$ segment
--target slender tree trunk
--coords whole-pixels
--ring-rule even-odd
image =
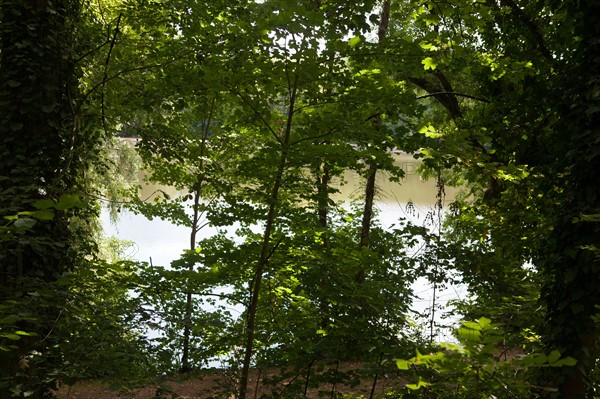
[[[361,232],[359,246],[361,248],[369,247],[370,232],[373,214],[374,199],[376,191],[375,185],[378,168],[375,162],[371,162],[369,166],[365,191],[365,201],[363,209],[363,215],[361,225]],[[355,277],[356,282],[361,284],[365,282],[366,272],[364,265],[362,265]]]
[[[317,193],[318,211],[318,215],[319,227],[323,229],[328,229],[328,219],[329,197],[329,189],[330,175],[329,168],[326,162],[324,160],[319,167],[317,183]],[[327,244],[327,237],[325,237],[325,244]]]
[[[329,192],[330,172],[327,164],[324,160],[318,167],[317,190],[318,222],[323,235],[322,245],[325,257],[325,262],[327,262],[327,254],[329,250],[328,218],[329,200]],[[324,330],[329,324],[329,320],[330,304],[327,298],[327,291],[329,283],[329,274],[327,270],[324,270],[320,278],[320,286],[321,296],[319,305],[321,316],[320,326]]]
[[[369,397],[369,399],[373,399],[377,385],[378,380],[379,376],[379,370],[378,370],[375,375],[373,379],[373,381]],[[380,355],[378,364],[378,368],[380,368],[383,360],[383,351]]]
[[[359,246],[361,248],[368,247],[369,243],[371,226],[373,213],[374,199],[376,191],[376,178],[378,167],[375,161],[370,161],[365,191],[365,201],[363,211],[363,216],[361,226],[361,232]],[[390,1],[386,0],[383,4],[380,16],[380,21],[378,29],[378,41],[380,45],[384,42],[388,32],[390,13]],[[357,273],[355,277],[356,282],[360,284],[365,283],[366,271],[363,264]],[[382,123],[382,119],[381,115],[377,115],[373,120],[373,125],[375,129],[380,129]]]
[[[317,207],[318,225],[322,232],[323,236],[322,246],[324,267],[319,280],[320,301],[319,305],[320,317],[320,326],[322,330],[326,330],[330,323],[330,302],[328,299],[328,293],[330,285],[329,255],[330,251],[328,218],[329,214],[329,186],[331,178],[330,171],[330,163],[324,159],[320,159],[315,172],[317,179],[316,183],[317,193]],[[333,80],[334,70],[334,58],[330,57],[328,64],[328,71],[329,75]],[[326,91],[327,95],[332,95],[332,91],[329,86]]]
[[[279,195],[280,190],[283,180],[283,176],[287,166],[293,117],[298,85],[298,77],[296,75],[291,89],[286,128],[283,133],[279,163],[269,198],[269,208],[264,229],[260,255],[256,267],[250,289],[251,295],[250,303],[247,310],[246,337],[245,351],[240,380],[240,389],[238,399],[245,399],[247,394],[250,366],[254,348],[255,322],[257,311],[263,274],[271,253],[271,235],[275,227],[275,219],[277,215]]]
[[[196,250],[197,236],[200,229],[200,201],[202,196],[204,180],[204,159],[207,151],[208,137],[210,133],[210,127],[214,113],[216,100],[216,96],[212,101],[208,119],[203,125],[198,174],[199,176],[194,190],[192,223],[190,237],[190,251]],[[184,335],[183,340],[181,373],[186,373],[191,371],[191,367],[189,358],[193,310],[193,295],[188,286],[186,294],[186,299],[184,315]],[[187,269],[191,274],[194,270],[194,264],[190,264]]]
[[[307,368],[303,395],[305,396],[303,397],[307,397],[312,369],[314,362],[315,364],[316,359],[312,359]]]
[[[183,337],[182,362],[180,372],[185,373],[191,371],[190,360],[189,362],[190,344],[190,340],[192,324],[193,308],[193,295],[188,284],[188,288],[186,294],[186,299],[184,315],[184,330]],[[190,238],[190,250],[194,251],[196,248],[196,239],[199,223],[199,208],[202,185],[202,181],[200,180],[196,189],[194,192],[193,217]],[[188,267],[188,272],[192,273],[194,269],[191,263]]]

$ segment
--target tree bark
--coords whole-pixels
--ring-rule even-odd
[[[377,173],[378,169],[377,165],[373,160],[369,165],[365,191],[365,201],[363,209],[363,215],[361,223],[361,232],[359,244],[359,248],[364,248],[369,246],[370,233],[373,214],[374,200],[376,191],[375,186]],[[364,265],[361,266],[355,277],[355,281],[360,284],[365,283],[366,271]]]
[[[328,228],[329,192],[330,172],[326,161],[322,161],[318,168],[317,189],[318,224],[323,236],[323,242],[322,246],[325,257],[324,261],[327,262],[327,255],[329,251],[329,232]],[[321,295],[319,307],[321,315],[320,325],[322,329],[326,329],[330,321],[330,304],[327,298],[327,294],[329,282],[329,272],[325,269],[320,278],[320,287]]]
[[[374,199],[376,191],[375,187],[378,168],[376,161],[370,161],[367,177],[365,192],[365,201],[363,209],[363,215],[361,225],[361,231],[359,245],[360,248],[368,247],[369,243],[372,217],[373,213]],[[380,46],[384,42],[389,27],[390,9],[390,1],[386,0],[383,4],[380,16],[380,21],[378,31],[378,39]],[[360,284],[365,283],[366,270],[363,264],[355,276],[355,281]],[[377,114],[372,121],[373,127],[378,130],[380,129],[382,122],[381,114]]]
[[[258,304],[263,274],[271,253],[271,235],[275,227],[275,219],[277,215],[280,188],[283,182],[283,176],[287,166],[294,110],[298,85],[298,76],[295,76],[291,89],[287,118],[287,122],[281,142],[281,149],[279,163],[269,198],[269,207],[264,229],[260,255],[256,267],[253,279],[250,286],[251,298],[247,311],[245,351],[240,380],[240,389],[238,399],[245,399],[247,394],[250,366],[254,347],[255,321],[258,309]]]
[[[208,140],[210,132],[210,128],[215,108],[216,98],[213,98],[209,115],[208,120],[203,126],[199,160],[198,179],[194,188],[192,223],[190,235],[190,251],[196,250],[197,235],[200,229],[200,202],[203,192],[205,166],[204,161],[207,150]],[[193,294],[189,287],[185,294],[186,298],[184,317],[184,331],[182,355],[182,364],[180,370],[181,374],[191,371],[190,356],[190,346],[193,311]],[[191,274],[194,269],[193,264],[188,265],[188,270]]]
[[[600,225],[592,219],[600,214],[600,152],[594,144],[600,137],[600,99],[597,94],[600,90],[600,59],[596,56],[600,51],[600,5],[594,1],[581,1],[570,5],[566,9],[570,18],[576,22],[573,34],[581,38],[578,48],[565,63],[561,72],[566,77],[564,87],[558,86],[556,96],[563,101],[558,111],[561,116],[554,139],[556,143],[556,173],[567,175],[566,179],[557,176],[556,181],[565,183],[553,208],[547,211],[556,221],[536,262],[546,277],[541,297],[547,308],[545,342],[549,349],[558,349],[562,356],[571,356],[577,360],[577,366],[551,369],[546,377],[552,385],[559,384],[559,397],[569,399],[579,399],[592,397],[593,382],[590,378],[600,356],[598,339],[600,332],[599,325],[594,319],[598,314],[600,303],[600,262],[597,249],[600,245]],[[592,220],[585,221],[585,215],[591,216]]]
[[[77,0],[0,0],[0,220],[23,211],[32,211],[34,201],[42,199],[58,200],[62,194],[75,191],[80,184],[87,153],[77,146],[82,142],[74,109],[77,93],[77,68],[71,48],[75,34],[72,26],[66,26],[77,21],[81,5]],[[5,237],[0,242],[0,301],[31,302],[29,296],[42,286],[49,287],[62,273],[74,267],[73,242],[75,237],[69,225],[69,219],[74,212],[57,210],[52,221],[39,221],[23,233]],[[40,374],[59,365],[52,365],[48,353],[55,343],[51,333],[59,311],[56,305],[45,303],[44,309],[28,309],[36,318],[35,322],[23,321],[19,329],[38,334],[12,342],[17,348],[0,356],[0,379],[10,381],[15,387],[18,383],[31,393],[30,398],[46,398],[58,382]],[[22,361],[34,350],[41,354],[38,367],[24,367]],[[0,397],[12,397],[8,387],[1,387]],[[78,157],[72,155],[78,150]],[[53,300],[59,301],[58,294]]]

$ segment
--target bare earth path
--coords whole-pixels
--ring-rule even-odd
[[[198,399],[233,399],[237,388],[235,379],[225,371],[218,370],[203,372],[193,376],[168,379],[162,384],[163,389],[156,385],[124,392],[111,390],[107,385],[95,382],[81,382],[71,386],[62,386],[58,393],[58,399],[107,399],[120,398],[143,399],[163,398]],[[334,393],[351,393],[357,398],[362,396],[369,399],[373,386],[374,378],[355,378],[349,383],[324,383],[317,387],[309,387],[304,397],[305,381],[304,377],[291,378],[284,382],[272,383],[268,381],[269,377],[259,373],[255,370],[251,375],[247,399],[258,399],[262,397],[276,398],[281,397],[293,397],[313,399],[324,398],[335,398]],[[403,383],[399,377],[382,375],[377,377],[373,398],[381,398],[385,392],[391,389],[401,387]],[[344,371],[352,373],[352,366],[346,366]],[[267,373],[273,375],[273,371]]]

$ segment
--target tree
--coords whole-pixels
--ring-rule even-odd
[[[302,231],[328,235],[327,220],[334,216],[328,180],[349,168],[368,175],[370,162],[400,177],[401,171],[393,165],[391,150],[394,135],[411,143],[409,124],[419,110],[413,94],[404,90],[402,82],[395,82],[368,61],[352,64],[343,54],[359,50],[360,35],[348,42],[343,36],[352,28],[367,30],[368,26],[354,11],[332,4],[322,9],[311,3],[292,7],[276,1],[219,8],[220,18],[214,21],[211,9],[191,7],[172,14],[177,20],[157,18],[166,12],[156,3],[154,11],[134,20],[128,7],[123,15],[124,29],[136,40],[150,30],[155,40],[168,42],[180,56],[177,62],[166,62],[173,54],[152,52],[161,68],[133,72],[132,78],[145,83],[142,104],[133,104],[137,112],[129,114],[142,138],[140,146],[154,179],[190,190],[197,200],[208,193],[195,190],[198,177],[211,184],[209,189],[221,198],[210,207],[197,201],[193,202],[207,211],[208,221],[214,226],[225,226],[237,222],[243,227],[238,231],[248,241],[238,247],[238,259],[248,259],[250,249],[255,248],[258,263],[241,264],[228,255],[217,263],[229,263],[227,270],[242,269],[232,274],[252,286],[250,291],[237,282],[218,280],[221,285],[234,285],[239,302],[251,300],[247,313],[246,357],[242,373],[247,375],[254,353],[253,324],[258,319],[260,335],[273,319],[261,311],[280,289],[299,288],[292,278],[315,280],[317,268],[311,265],[311,273],[290,276],[291,263],[279,254],[295,253],[295,245],[307,246],[301,238]],[[201,292],[199,275],[207,277],[218,256],[201,254],[216,243],[229,248],[231,241],[216,237],[200,244],[200,254],[185,259],[195,262],[195,273],[184,274],[195,284],[188,292]],[[193,221],[182,210],[183,198],[147,206],[149,214],[163,216],[193,227]],[[380,266],[384,269],[397,267],[397,263],[384,261],[371,272],[363,268],[380,255],[364,250],[346,265],[354,277],[362,268],[366,278]],[[207,152],[190,150],[204,141],[191,131],[198,120],[214,122],[207,141]],[[326,329],[328,294],[322,290],[317,293],[304,292],[311,302],[316,295],[323,311],[321,328]],[[326,251],[360,250],[360,246],[352,244],[352,234],[341,231],[340,248],[330,248]],[[345,279],[348,271],[330,259],[325,262],[336,278]],[[211,96],[211,92],[218,99],[216,115],[207,118]],[[406,278],[390,289],[389,293],[402,291],[411,280]],[[181,32],[159,29],[162,23],[177,25]],[[376,285],[365,284],[364,295],[375,295]],[[252,229],[258,223],[264,229],[260,240]],[[313,212],[319,213],[320,231],[315,230]],[[321,183],[315,196],[313,180],[320,175]],[[179,88],[168,97],[163,94],[170,85]],[[264,275],[271,287],[258,289]],[[355,295],[351,288],[347,293],[349,308]],[[192,166],[205,162],[209,169],[202,171]],[[326,27],[317,37],[312,30],[317,26]],[[140,93],[131,84],[125,93]],[[220,146],[227,150],[223,155],[214,150]],[[328,277],[323,277],[321,288],[326,289]],[[328,44],[319,51],[319,39]],[[373,126],[373,117],[381,121],[378,127]],[[308,199],[312,204],[308,207],[299,205]],[[366,4],[360,11],[364,13],[372,7]],[[362,224],[370,230],[372,220]],[[188,83],[190,73],[198,78]],[[155,71],[161,80],[151,79]],[[261,351],[268,347],[261,339]],[[364,316],[365,327],[371,318]],[[314,337],[314,329],[305,332]],[[313,282],[301,281],[307,287]]]
[[[94,110],[103,109],[104,103],[89,101],[98,97],[103,83],[89,86],[84,78],[95,74],[90,66],[100,59],[109,64],[114,37],[106,39],[98,32],[106,27],[94,5],[78,1],[7,1],[1,3],[0,58],[1,159],[0,164],[0,214],[4,222],[0,229],[1,343],[0,397],[12,396],[42,398],[53,397],[52,391],[61,380],[71,381],[92,376],[114,378],[117,370],[132,377],[145,367],[143,357],[117,356],[145,344],[131,327],[139,310],[134,301],[126,300],[127,288],[111,286],[107,276],[115,280],[132,276],[134,267],[131,263],[107,262],[99,257],[97,216],[99,209],[96,202],[101,186],[88,178],[105,173],[109,163],[99,149],[109,134],[101,127],[104,118],[95,118]],[[115,360],[110,370],[107,358]],[[99,368],[99,362],[105,362],[106,368]]]
[[[73,193],[82,183],[81,177],[90,160],[85,148],[95,143],[82,135],[78,97],[77,37],[74,33],[80,19],[81,5],[76,1],[7,1],[1,3],[0,60],[1,155],[0,168],[0,213],[5,223],[17,214],[22,216],[8,223],[9,236],[3,236],[0,253],[2,301],[31,302],[37,291],[56,280],[61,273],[72,268],[77,257],[77,247],[85,243],[70,226],[70,219],[77,216],[86,216],[86,212],[73,207],[75,202],[56,208],[56,212],[31,217],[26,214],[49,203],[59,202],[64,194]],[[17,348],[2,355],[2,396],[8,397],[11,377],[18,373],[24,388],[35,398],[47,397],[50,384],[35,382],[39,377],[33,366],[28,371],[18,364],[33,353],[41,353],[45,361],[53,361],[47,355],[54,341],[44,339],[51,335],[53,322],[57,316],[56,308],[41,306],[38,311],[32,309],[29,317],[21,317],[17,327],[29,334],[14,342]],[[5,334],[2,339],[4,349],[7,340]]]
[[[564,362],[539,377],[541,387],[557,385],[563,398],[591,396],[598,348],[598,194],[597,70],[597,7],[590,3],[491,1],[389,1],[352,4],[319,1],[209,2],[128,0],[123,2],[3,1],[0,60],[1,149],[0,166],[1,251],[2,349],[7,351],[4,381],[17,372],[19,381],[12,390],[45,397],[49,387],[32,381],[53,367],[62,352],[48,350],[58,337],[101,341],[116,354],[122,347],[76,318],[61,320],[61,309],[71,309],[76,314],[93,313],[95,305],[128,316],[112,331],[114,319],[103,313],[94,317],[127,345],[144,349],[146,341],[124,331],[135,319],[161,326],[167,334],[160,341],[169,363],[181,352],[181,371],[187,371],[211,357],[243,345],[239,397],[247,397],[249,369],[285,359],[306,376],[305,392],[317,358],[336,364],[352,356],[378,365],[390,346],[404,346],[400,339],[411,295],[407,285],[431,266],[437,271],[430,276],[437,284],[450,264],[470,286],[479,310],[466,303],[460,310],[472,317],[498,314],[514,344],[537,335],[550,352],[577,359],[576,367]],[[190,227],[189,243],[171,270],[100,261],[90,234],[98,189],[89,183],[89,176],[108,175],[98,148],[111,134],[140,135],[139,149],[151,180],[187,191],[183,197],[158,196],[156,203],[131,202],[138,211]],[[378,173],[386,171],[394,180],[403,177],[391,154],[395,149],[420,155],[427,171],[437,179],[441,197],[444,180],[462,184],[468,191],[449,217],[447,238],[434,238],[426,230],[407,224],[387,233],[377,225],[373,206]],[[365,180],[363,211],[346,211],[332,201],[333,186],[350,170]],[[225,312],[201,312],[198,305],[212,297],[244,305],[244,316],[236,319]],[[127,299],[124,290],[109,290],[105,277],[124,279],[140,274],[139,297]],[[199,242],[202,216],[221,232]],[[420,240],[428,248],[420,258],[411,258],[407,252]],[[78,344],[60,346],[67,358],[80,350]],[[142,301],[153,306],[159,320],[141,310]],[[545,312],[534,317],[535,302],[539,296]],[[85,306],[72,306],[74,296],[85,299]],[[222,230],[238,228],[235,240]],[[82,325],[81,335],[64,332]]]
[[[560,116],[553,139],[565,147],[560,148],[554,147],[557,158],[554,174],[565,185],[555,198],[557,204],[552,213],[553,228],[536,258],[546,277],[543,294],[548,311],[546,319],[546,341],[549,346],[555,346],[578,361],[576,369],[565,369],[549,378],[559,378],[562,396],[569,398],[591,397],[597,390],[591,377],[593,370],[598,368],[599,333],[597,317],[600,300],[596,287],[599,282],[599,260],[595,249],[600,241],[597,218],[599,194],[597,181],[600,159],[598,151],[592,143],[597,143],[600,136],[597,123],[599,116],[597,102],[599,61],[595,55],[598,50],[597,29],[599,8],[595,2],[583,2],[576,5],[555,6],[557,11],[564,12],[564,20],[572,23],[572,28],[566,34],[570,33],[579,38],[573,53],[563,67],[560,85],[555,89],[554,93],[569,93],[555,106]]]
[[[592,249],[597,241],[597,227],[592,221],[597,208],[597,152],[580,143],[593,143],[597,133],[587,124],[597,116],[580,94],[595,90],[596,80],[588,74],[595,70],[595,60],[589,51],[596,45],[582,26],[595,26],[590,16],[594,6],[586,3],[574,4],[502,1],[471,3],[426,3],[417,13],[411,28],[422,28],[416,36],[424,40],[419,44],[431,55],[422,60],[427,76],[409,79],[426,92],[422,98],[434,98],[447,112],[453,123],[437,122],[437,126],[425,132],[439,139],[439,144],[423,153],[431,157],[431,165],[451,167],[455,176],[462,176],[469,184],[474,200],[464,203],[457,216],[476,224],[467,227],[469,241],[460,243],[462,252],[478,253],[477,247],[489,246],[484,259],[457,257],[466,279],[493,285],[491,291],[475,289],[482,299],[502,288],[506,299],[523,296],[522,288],[513,283],[523,277],[538,287],[527,292],[530,302],[542,288],[541,302],[546,310],[543,325],[530,326],[540,333],[546,345],[578,360],[578,366],[553,368],[539,385],[558,384],[561,397],[584,397],[591,394],[590,372],[595,368],[597,327],[593,320],[599,299],[589,284],[596,285],[597,260]],[[502,265],[493,259],[502,253]],[[587,118],[581,119],[583,109],[587,110]],[[532,261],[534,268],[523,267]]]

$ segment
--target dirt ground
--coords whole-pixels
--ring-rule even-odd
[[[166,379],[164,383],[128,391],[113,391],[106,385],[95,382],[81,382],[71,386],[62,386],[58,393],[58,399],[107,399],[120,398],[143,399],[167,398],[190,399],[234,399],[237,388],[237,381],[230,373],[220,370],[215,371],[207,371],[191,376]],[[273,370],[265,373],[254,370],[250,377],[248,399],[291,397],[314,399],[327,398],[339,398],[341,394],[352,394],[354,398],[369,398],[373,387],[374,377],[360,378],[356,373],[360,370],[352,366],[345,366],[341,371],[347,378],[343,381],[334,383],[330,382],[324,382],[317,387],[310,385],[305,387],[306,375],[291,376],[283,381],[272,382],[271,377],[279,373]],[[398,376],[378,375],[375,386],[373,398],[381,398],[384,392],[400,387],[404,384]],[[321,375],[326,374],[329,370],[321,370]],[[306,396],[303,395],[306,388]]]

